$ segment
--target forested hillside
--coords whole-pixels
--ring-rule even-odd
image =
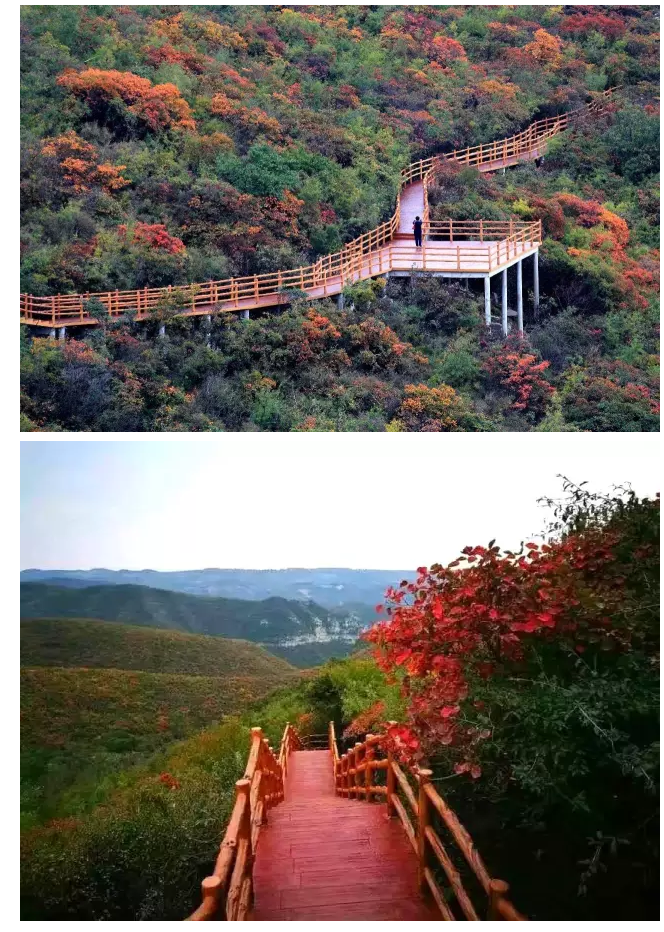
[[[54,618],[21,622],[21,727],[22,825],[29,826],[54,817],[67,817],[96,804],[109,789],[122,784],[122,771],[145,762],[170,744],[247,707],[279,687],[299,681],[301,673],[256,645],[241,641],[95,621]]]
[[[162,286],[296,268],[374,227],[394,210],[399,171],[413,159],[507,136],[541,117],[572,109],[608,86],[623,85],[611,111],[553,142],[543,162],[482,178],[473,169],[448,168],[432,192],[432,218],[543,219],[545,239],[541,252],[541,310],[538,321],[527,314],[525,340],[486,334],[477,291],[432,278],[352,288],[346,312],[293,295],[289,309],[242,322],[221,314],[208,329],[186,319],[169,320],[164,338],[156,339],[158,325],[173,313],[166,305],[151,323],[109,322],[91,306],[101,325],[60,343],[25,333],[23,344],[23,430],[347,430],[398,431],[657,430],[657,347],[659,114],[659,12],[657,7],[134,7],[26,7],[23,11],[22,291],[38,296]]]

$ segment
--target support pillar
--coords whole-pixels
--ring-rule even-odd
[[[508,332],[507,303],[507,269],[504,269],[502,273],[502,331],[504,336],[507,336]]]
[[[536,320],[538,316],[540,302],[539,283],[539,275],[538,258],[539,252],[537,249],[534,254],[533,277],[534,305],[534,315]]]
[[[246,320],[250,319],[250,312],[248,309],[241,312],[242,319],[246,319]]]
[[[343,292],[340,292],[337,297],[337,307],[340,311],[345,309],[345,297]]]
[[[65,328],[64,326],[59,328],[58,333],[58,338],[63,341],[66,339],[66,326]]]
[[[485,322],[488,329],[491,325],[491,304],[490,281],[490,276],[486,275],[484,278],[484,300]]]
[[[211,346],[211,336],[212,322],[212,318],[210,314],[206,314],[204,318],[207,333],[206,338],[206,345],[209,349]]]
[[[49,336],[50,338],[55,340],[56,338],[56,330],[55,328],[51,328],[49,331]]]
[[[164,337],[166,332],[165,327],[165,323],[160,323],[158,333],[159,337]]]
[[[523,334],[523,294],[522,271],[522,260],[517,261],[517,322],[518,332],[521,337]]]

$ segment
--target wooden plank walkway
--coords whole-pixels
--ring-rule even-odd
[[[286,787],[286,800],[270,812],[268,823],[261,832],[254,868],[255,903],[251,919],[259,921],[293,921],[316,920],[328,921],[385,920],[440,921],[440,915],[423,898],[418,889],[416,856],[398,820],[387,820],[385,806],[336,797],[329,751],[296,751],[291,755]]]
[[[616,88],[604,92],[591,103],[570,112],[534,122],[523,131],[509,138],[415,161],[402,172],[398,206],[391,219],[347,244],[337,253],[319,258],[314,264],[295,269],[189,285],[91,294],[65,294],[49,296],[20,295],[20,322],[36,327],[59,329],[63,338],[67,327],[95,325],[99,322],[88,314],[88,302],[94,298],[103,305],[111,319],[128,314],[138,321],[148,319],[166,303],[170,311],[186,317],[223,313],[244,313],[285,304],[289,301],[288,291],[304,291],[311,299],[339,295],[347,284],[389,273],[401,275],[416,271],[451,277],[490,277],[536,251],[541,242],[541,222],[510,221],[502,224],[491,221],[479,221],[479,243],[468,227],[469,221],[449,221],[449,243],[443,245],[438,234],[441,221],[428,222],[426,187],[437,165],[449,160],[488,173],[545,155],[549,140],[572,125],[577,117],[602,112]],[[423,251],[415,250],[412,234],[412,221],[417,214],[425,220]]]

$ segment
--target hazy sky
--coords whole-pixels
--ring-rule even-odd
[[[61,441],[25,440],[21,443],[21,566],[68,569],[97,567],[141,569],[332,567],[407,569],[452,560],[463,546],[496,540],[503,546],[513,546],[542,530],[547,517],[536,498],[559,493],[558,472],[602,490],[629,480],[640,495],[657,492],[657,435],[532,434],[384,434],[240,434],[182,439],[122,441],[84,440]]]

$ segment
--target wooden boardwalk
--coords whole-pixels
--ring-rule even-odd
[[[418,888],[416,856],[397,819],[388,820],[384,806],[336,797],[329,751],[305,751],[293,752],[286,784],[286,800],[269,813],[269,823],[262,829],[254,867],[255,903],[251,919],[262,921],[299,920],[407,920],[440,921],[440,916],[422,897]]]
[[[338,253],[322,257],[310,266],[259,275],[171,287],[97,293],[42,296],[20,295],[20,320],[33,327],[49,328],[53,337],[58,327],[63,339],[68,326],[97,326],[98,320],[90,312],[90,301],[112,319],[128,315],[137,320],[145,320],[165,312],[186,316],[208,316],[219,313],[240,313],[247,317],[252,309],[258,310],[290,303],[293,293],[304,293],[310,298],[325,298],[340,294],[347,285],[383,274],[409,275],[414,271],[449,277],[490,277],[536,253],[542,238],[541,221],[430,221],[426,188],[438,169],[446,161],[487,173],[542,157],[550,139],[574,125],[576,120],[602,111],[613,95],[613,88],[578,110],[540,120],[510,138],[416,161],[402,172],[399,197],[392,218],[344,246]],[[412,237],[412,222],[417,214],[423,219],[424,249],[416,251]],[[503,308],[503,326],[506,332],[506,307]],[[485,303],[489,300],[485,284]]]
[[[288,722],[277,755],[258,726],[253,728],[244,778],[236,782],[236,799],[212,873],[201,881],[201,903],[186,921],[328,921],[379,920],[418,921],[495,920],[522,921],[526,918],[515,909],[508,897],[509,884],[491,876],[466,829],[431,782],[432,771],[400,765],[385,748],[386,736],[372,735],[339,757],[334,723],[329,723],[328,735],[313,735],[303,740]],[[460,854],[479,882],[479,904],[474,905],[452,860]],[[326,738],[328,750],[306,750],[304,741],[319,748]]]

